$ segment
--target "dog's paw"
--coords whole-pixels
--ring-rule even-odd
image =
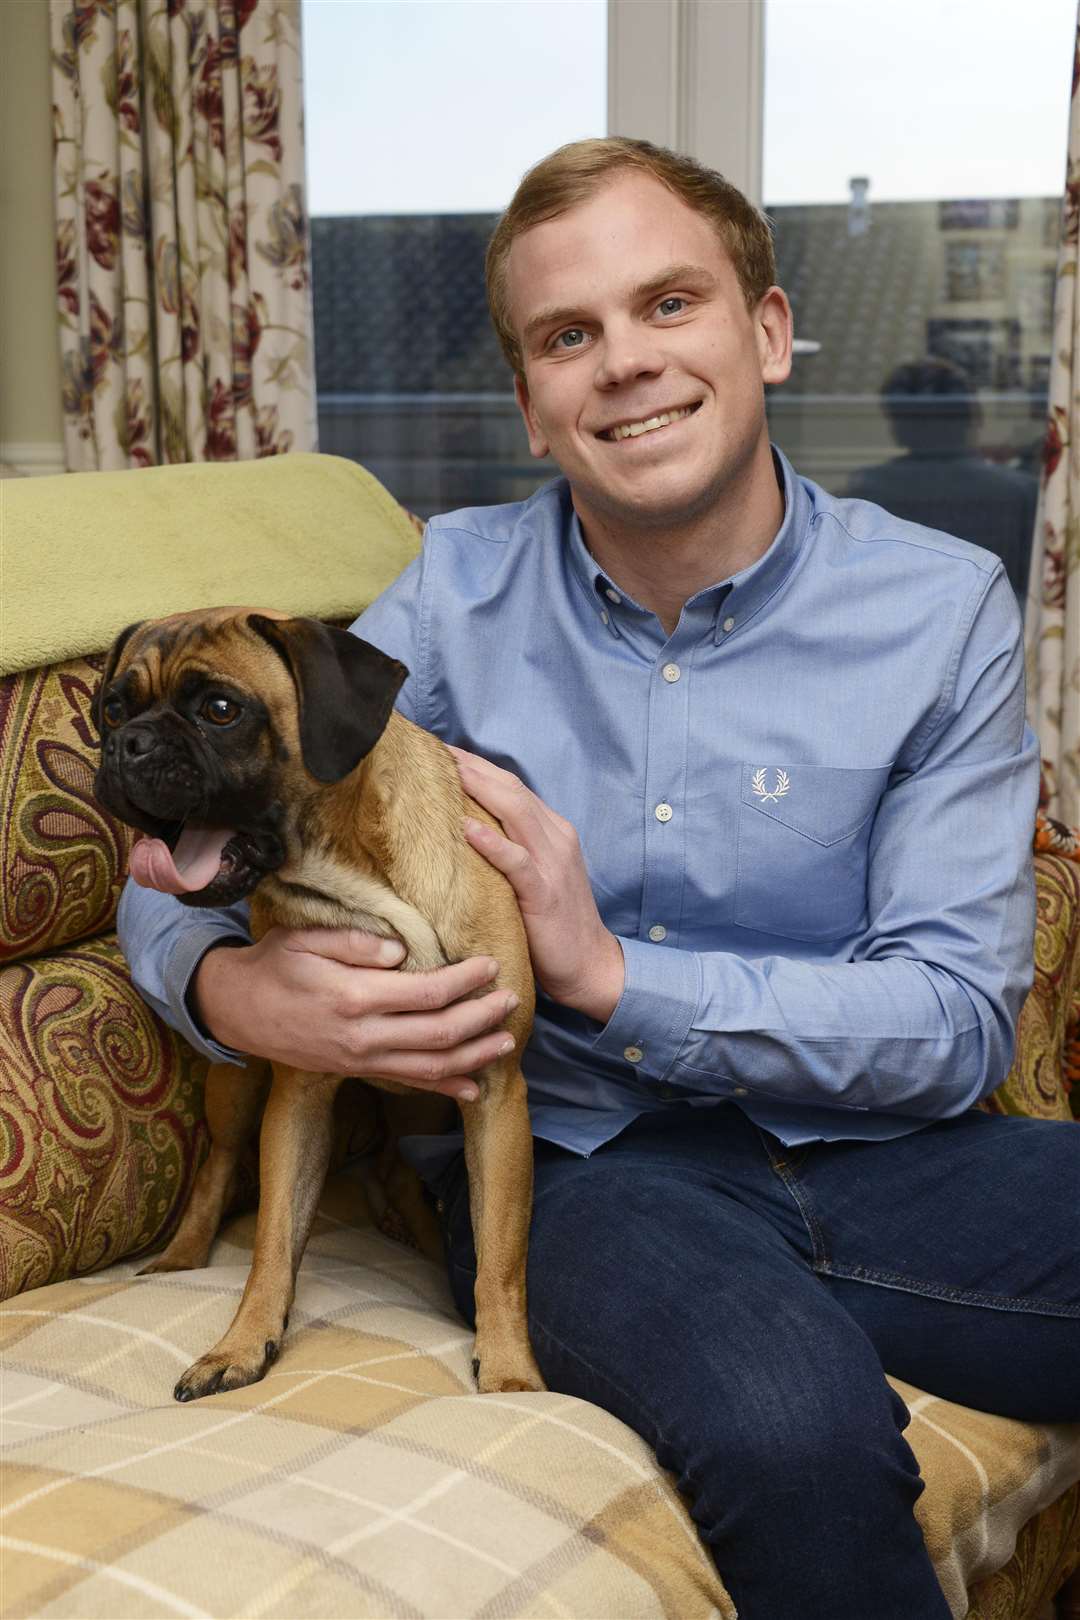
[[[472,1370],[480,1393],[541,1392],[547,1389],[530,1351],[518,1351],[507,1354],[489,1351],[473,1357]]]
[[[192,1269],[200,1269],[205,1266],[207,1258],[206,1253],[197,1256],[171,1255],[168,1250],[148,1263],[137,1272],[137,1276],[157,1275]]]
[[[261,1351],[249,1354],[231,1350],[213,1350],[197,1360],[180,1378],[173,1391],[174,1399],[184,1403],[217,1393],[238,1389],[259,1381],[279,1356],[280,1344],[273,1339],[265,1341]]]

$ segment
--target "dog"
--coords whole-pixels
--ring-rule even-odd
[[[544,1389],[526,1331],[525,1271],[532,1190],[532,1141],[519,1056],[531,1030],[535,994],[526,937],[515,896],[506,879],[467,844],[461,826],[465,814],[498,824],[464,793],[453,757],[441,742],[393,709],[407,667],[345,630],[271,611],[220,608],[131,625],[114,642],[94,708],[103,751],[94,789],[105,809],[147,834],[132,850],[131,870],[139,881],[174,892],[189,906],[220,906],[251,896],[251,931],[256,942],[271,928],[352,927],[401,941],[407,951],[399,971],[423,971],[483,953],[499,961],[498,985],[516,993],[519,1003],[506,1019],[514,1049],[477,1073],[478,1100],[460,1104],[477,1259],[474,1373],[481,1392]],[[234,1183],[239,1155],[260,1117],[260,1196],[252,1266],[239,1308],[225,1336],[182,1375],[173,1393],[181,1402],[258,1381],[279,1354],[302,1257],[331,1156],[335,1108],[343,1077],[256,1062],[212,1065],[205,1098],[211,1145],[176,1234],[149,1272],[204,1266]],[[389,1080],[373,1079],[388,1103],[440,1130],[454,1110],[448,1099]],[[412,1173],[399,1160],[395,1174],[417,1225],[433,1223]]]

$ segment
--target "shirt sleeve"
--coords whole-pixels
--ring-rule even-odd
[[[816,964],[779,954],[747,959],[730,952],[692,953],[622,938],[627,973],[623,995],[597,1040],[598,1051],[634,1064],[638,1076],[691,1093],[758,1097],[778,1103],[889,1112],[929,1119],[960,1114],[1000,1084],[1012,1061],[1016,1020],[1033,977],[1035,903],[1032,838],[1040,772],[1037,741],[1024,719],[1023,647],[1018,609],[1001,566],[992,573],[950,662],[952,677],[928,736],[914,741],[894,772],[877,810],[868,850],[866,926],[841,964]]]
[[[225,908],[190,909],[174,897],[138,886],[129,878],[121,897],[117,918],[118,940],[140,995],[169,1025],[180,1032],[202,1054],[214,1061],[244,1062],[244,1056],[214,1041],[195,1021],[189,1002],[191,980],[206,951],[224,943],[250,943],[247,902]],[[397,707],[409,718],[414,718],[419,637],[417,632],[422,560],[418,557],[349,629],[406,664],[411,673],[399,692]]]

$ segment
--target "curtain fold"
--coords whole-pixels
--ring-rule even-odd
[[[1026,616],[1029,719],[1039,738],[1043,762],[1043,802],[1048,814],[1067,824],[1080,823],[1080,300],[1076,297],[1080,256],[1080,14],[1074,50],[1065,193],[1055,296],[1048,415]]]
[[[300,0],[50,0],[53,72],[57,275],[66,459],[69,470],[245,458],[316,448],[316,426],[308,231],[304,190]]]

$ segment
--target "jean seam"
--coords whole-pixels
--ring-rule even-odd
[[[1010,1312],[1069,1319],[1080,1319],[1080,1305],[1033,1298],[1029,1296],[1013,1296],[955,1287],[862,1266],[846,1266],[827,1261],[819,1268],[822,1275],[896,1290],[948,1302]]]
[[[773,1172],[781,1181],[796,1205],[811,1241],[812,1251],[812,1264],[814,1271],[820,1274],[827,1274],[831,1266],[824,1231],[814,1211],[809,1198],[805,1195],[797,1178],[786,1160],[773,1155],[767,1144],[763,1142]]]

